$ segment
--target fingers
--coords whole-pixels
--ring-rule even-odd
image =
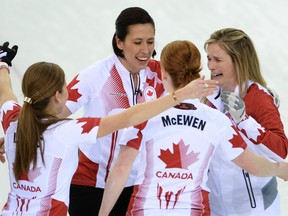
[[[213,92],[217,90],[218,88],[218,81],[212,80],[204,80],[200,79],[202,80],[198,80],[198,85],[197,87],[199,91],[200,96],[198,97],[205,97],[210,95],[214,93]]]
[[[218,86],[218,81],[212,80],[199,80],[199,83],[200,87],[204,88],[208,89],[206,88],[210,89],[217,90]]]
[[[9,42],[5,42],[2,46],[1,48],[0,46],[0,57],[2,62],[6,62],[11,68],[12,65],[12,61],[16,55],[18,50],[18,46],[16,45],[15,45],[11,48],[9,48]]]
[[[198,79],[199,83],[203,83],[201,84],[204,85],[206,83],[210,85],[218,85],[218,81],[209,79],[210,80],[204,80],[200,79],[202,80]]]
[[[5,163],[6,160],[4,155],[0,155],[0,162]]]
[[[224,92],[222,93],[221,93],[220,97],[225,109],[228,111],[229,110],[234,112],[239,109],[241,108],[239,102],[238,104],[239,100],[238,100],[236,95],[231,93]]]
[[[200,98],[205,97],[209,95],[214,94],[212,93],[218,89],[218,82],[214,80],[203,80],[204,77],[202,77],[198,79],[192,81],[187,85],[190,93],[194,96],[189,98]]]
[[[4,137],[1,137],[0,140],[0,154],[4,154],[5,153],[4,144]]]
[[[228,95],[229,93],[223,91],[223,93],[222,91],[220,97],[221,99],[222,100],[228,100]]]
[[[16,52],[17,52],[18,48],[17,44],[16,46],[15,44],[11,49]]]
[[[217,89],[217,87],[215,88],[211,86],[207,87],[198,88],[198,93],[199,97],[205,97],[210,95],[214,93]]]
[[[3,164],[6,160],[5,159],[4,153],[5,155],[4,142],[4,137],[1,137],[0,140],[0,160]]]

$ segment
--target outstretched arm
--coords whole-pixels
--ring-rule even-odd
[[[2,63],[0,58],[0,109],[4,103],[9,100],[12,100],[17,101],[17,97],[15,95],[12,90],[11,82],[9,74],[9,69],[7,64],[3,62]],[[3,164],[5,162],[5,158],[4,153],[5,153],[4,144],[4,137],[1,137],[0,140],[0,160]]]
[[[138,153],[139,152],[135,149],[130,147],[125,146],[121,146],[121,148],[118,156],[112,168],[111,172],[110,172],[106,183],[103,197],[101,207],[99,212],[99,216],[108,216],[111,210],[115,204],[121,193],[129,176],[134,161]]]
[[[252,89],[246,99],[248,101],[244,102],[239,96],[232,92],[222,92],[221,96],[221,100],[225,108],[229,113],[232,118],[237,125],[237,127],[255,146],[257,150],[261,151],[261,155],[276,161],[283,161],[287,157],[288,147],[288,143],[287,138],[284,131],[283,124],[281,120],[280,115],[270,95],[266,90],[256,91]],[[249,106],[249,102],[253,97],[253,106]],[[248,115],[246,115],[246,107],[245,103],[248,103],[248,109],[247,111]],[[254,84],[254,86],[250,87],[256,89]]]
[[[203,78],[198,78],[200,79],[194,80],[182,88],[177,90],[171,94],[161,97],[156,100],[144,103],[138,104],[130,108],[119,114],[114,115],[102,118],[99,127],[97,137],[101,137],[111,133],[120,129],[139,124],[147,120],[176,105],[182,101],[188,99],[198,98],[205,97],[213,93],[217,88],[217,81],[211,80],[203,80]]]
[[[9,100],[12,100],[17,101],[17,98],[13,92],[10,78],[9,73],[9,68],[7,64],[8,63],[0,62],[0,108],[2,107],[3,103],[4,103]]]
[[[1,47],[0,45],[0,108],[2,107],[3,103],[4,103],[9,100],[12,100],[17,101],[17,98],[13,92],[10,78],[9,73],[10,73],[9,66],[12,66],[12,61],[16,54],[18,49],[18,46],[14,45],[10,50],[9,46],[9,42],[5,42]]]
[[[287,180],[288,180],[288,163],[286,162],[277,163],[271,162],[265,158],[261,156],[254,153],[247,147],[244,152],[234,159],[232,161],[243,169],[255,176],[261,177],[276,176],[282,179]]]

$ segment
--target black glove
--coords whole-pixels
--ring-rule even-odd
[[[9,42],[5,42],[1,47],[0,45],[0,60],[1,58],[2,62],[6,62],[9,66],[12,66],[12,61],[17,53],[18,47],[17,45],[14,45],[11,49],[7,46],[9,46]]]

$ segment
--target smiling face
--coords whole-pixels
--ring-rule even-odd
[[[124,41],[120,41],[119,38],[116,38],[117,46],[120,50],[123,50],[124,58],[119,57],[120,60],[124,67],[133,74],[135,74],[146,67],[153,53],[155,46],[154,39],[155,41],[155,32],[154,28],[152,24],[137,24],[129,26],[129,32],[126,37]]]
[[[232,61],[231,57],[220,47],[218,43],[212,43],[207,46],[207,51],[208,67],[211,72],[211,75],[212,79],[217,80],[222,88],[223,90],[228,91],[234,92],[235,88],[237,84],[237,80],[236,69],[235,65]]]

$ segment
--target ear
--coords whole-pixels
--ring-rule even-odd
[[[61,102],[61,99],[59,91],[56,91],[53,97],[56,102]]]
[[[161,66],[161,74],[162,80],[166,80],[168,76],[168,75],[167,71],[163,68]]]
[[[123,50],[123,42],[117,37],[119,36],[115,36],[116,43],[117,47],[121,50]]]

